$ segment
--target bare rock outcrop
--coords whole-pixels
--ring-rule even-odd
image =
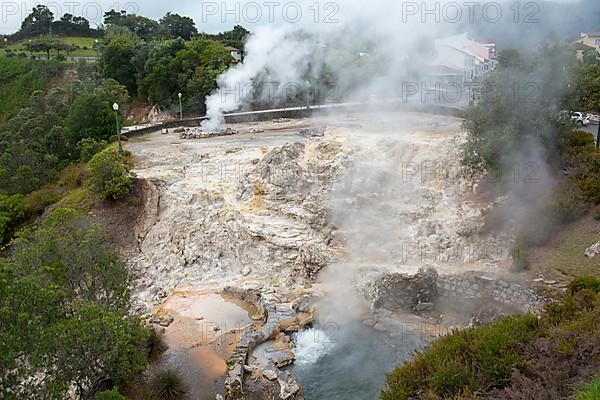
[[[146,303],[157,303],[180,283],[227,285],[243,277],[297,283],[314,278],[319,270],[333,259],[331,232],[335,229],[330,222],[327,200],[327,195],[338,174],[343,173],[349,150],[334,140],[318,138],[274,147],[257,158],[257,148],[240,148],[235,154],[235,163],[230,166],[232,156],[225,147],[182,168],[182,175],[168,175],[161,170],[157,171],[163,178],[156,187],[159,192],[152,196],[152,204],[147,205],[147,217],[137,225],[140,232],[138,251],[129,257],[138,277],[139,297]],[[155,173],[152,168],[147,173]]]

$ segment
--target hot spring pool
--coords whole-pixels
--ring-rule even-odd
[[[377,399],[379,392],[384,386],[385,375],[397,366],[410,359],[413,351],[422,347],[422,343],[415,337],[406,339],[400,337],[392,338],[360,323],[355,323],[345,326],[326,326],[305,330],[294,335],[296,360],[292,367],[304,390],[306,400],[364,400]]]

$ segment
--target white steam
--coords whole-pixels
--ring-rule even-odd
[[[218,90],[206,99],[208,121],[203,124],[203,129],[216,130],[223,122],[223,114],[243,109],[251,101],[262,101],[266,108],[274,108],[295,96],[303,98],[302,91],[313,92],[325,89],[313,87],[315,82],[321,82],[328,73],[335,76],[334,88],[325,95],[331,97],[340,94],[347,99],[358,96],[363,97],[373,93],[384,96],[391,87],[398,87],[407,79],[415,79],[415,74],[422,70],[422,65],[433,58],[433,41],[441,36],[452,34],[458,28],[458,24],[440,24],[431,16],[424,23],[420,15],[407,15],[405,4],[379,0],[371,1],[368,5],[359,0],[351,0],[339,5],[339,11],[334,17],[335,23],[318,22],[263,26],[256,29],[247,42],[245,59],[243,63],[233,67],[218,78]],[[422,7],[440,5],[440,1],[428,0],[418,5]],[[320,97],[320,101],[333,100]]]

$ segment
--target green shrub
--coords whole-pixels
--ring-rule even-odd
[[[575,400],[596,400],[600,399],[600,377],[595,379],[589,383],[585,385],[575,398]]]
[[[386,377],[386,386],[381,395],[382,400],[398,400],[414,398],[414,393],[431,393],[433,397],[451,398],[455,396],[473,394],[480,388],[494,387],[504,384],[510,380],[512,372],[516,369],[523,369],[524,365],[517,351],[516,344],[527,342],[536,337],[539,328],[536,316],[516,316],[503,319],[492,324],[455,332],[434,342],[428,350],[419,354],[412,362],[397,369]]]
[[[113,389],[109,391],[105,391],[97,393],[95,397],[95,400],[127,400],[127,398],[119,393],[117,389]]]
[[[586,276],[576,278],[569,284],[568,288],[571,295],[575,295],[578,292],[587,289],[594,291],[596,293],[600,293],[600,279],[594,277]]]
[[[18,195],[9,196],[0,194],[0,244],[3,244],[9,240],[11,235],[11,232],[15,227],[19,223],[27,216],[27,204],[23,195]]]
[[[0,394],[10,393],[10,399],[33,399],[42,397],[49,399],[89,399],[99,381],[120,386],[137,378],[147,367],[146,349],[149,333],[138,317],[132,315],[129,289],[131,275],[120,254],[109,241],[103,227],[94,223],[89,214],[80,214],[72,210],[56,209],[35,229],[24,230],[13,243],[6,259],[0,259],[0,330],[2,337],[0,359],[3,371],[0,377]],[[30,377],[45,374],[44,379],[32,385],[23,385]]]
[[[47,207],[61,200],[65,194],[73,190],[82,186],[89,176],[89,172],[86,164],[70,164],[62,170],[57,178],[56,182],[49,184],[38,190],[27,195],[25,199],[27,205],[28,213],[34,215],[38,215],[44,212]]]
[[[108,148],[94,156],[89,163],[90,177],[90,189],[104,198],[120,199],[126,197],[129,193],[134,180],[134,175],[131,171],[133,163],[127,154],[119,155],[115,150]]]
[[[568,140],[568,147],[572,148],[581,147],[591,146],[595,146],[595,140],[594,135],[588,132],[582,131],[574,131],[569,135]]]
[[[42,214],[47,207],[55,203],[60,200],[62,196],[56,189],[55,185],[50,185],[31,193],[26,196],[26,201],[28,212],[33,215],[37,215]]]
[[[155,373],[151,376],[149,384],[151,391],[151,399],[156,400],[178,400],[183,399],[186,394],[187,390],[182,380],[177,371],[167,369],[169,370],[162,370]]]
[[[90,161],[93,157],[95,155],[101,151],[106,147],[106,141],[98,141],[93,138],[84,138],[79,142],[77,146],[79,151],[79,157],[82,162],[86,162]]]
[[[553,394],[552,398],[571,398],[574,389],[564,373],[566,366],[586,376],[597,367],[593,354],[597,354],[600,349],[600,334],[597,327],[600,317],[600,278],[582,277],[574,279],[563,299],[547,303],[541,315],[512,316],[490,324],[454,332],[433,342],[429,348],[419,354],[410,362],[392,371],[386,378],[386,385],[379,397],[384,400],[420,399],[463,399],[486,398],[486,394],[494,394],[493,398],[515,398],[511,394],[526,394],[526,398],[541,399]],[[581,390],[580,395],[585,394],[589,397],[574,397],[581,400],[597,399],[598,385],[597,379]]]

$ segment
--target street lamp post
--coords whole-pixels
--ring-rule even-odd
[[[99,41],[100,40],[96,39],[94,41],[96,49],[96,62],[98,62],[99,58]]]
[[[123,154],[123,150],[121,140],[121,133],[119,123],[119,113],[118,115],[119,106],[116,102],[113,105],[113,110],[115,111],[116,121],[117,136],[118,142],[118,154],[121,155]]]
[[[178,93],[179,102],[179,106],[180,120],[184,119],[183,118],[182,107],[182,93]]]
[[[596,143],[597,150],[598,149],[600,148],[600,121],[599,123],[597,134]]]

